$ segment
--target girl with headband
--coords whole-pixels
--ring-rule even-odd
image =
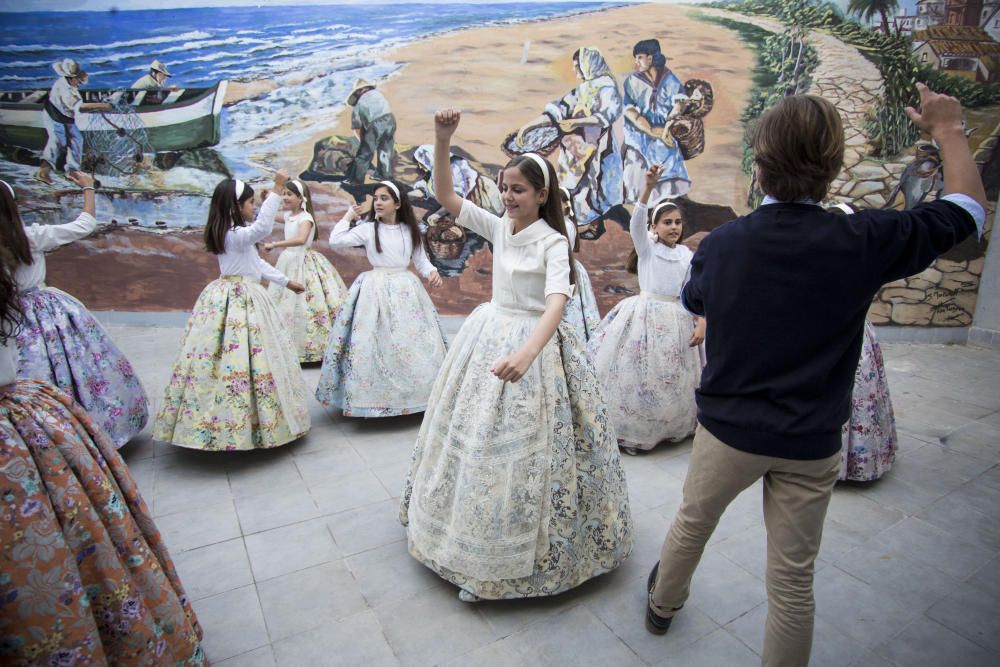
[[[96,230],[94,185],[92,177],[76,170],[67,176],[83,189],[84,209],[73,223],[23,226],[12,187],[5,181],[0,189],[0,245],[10,250],[18,287],[20,306],[24,316],[17,342],[20,353],[19,378],[45,381],[58,387],[73,397],[108,434],[116,447],[122,446],[144,428],[148,419],[148,402],[146,393],[131,364],[84,305],[65,292],[45,285],[46,269],[45,252],[88,236]]]
[[[490,241],[493,251],[493,299],[472,312],[455,338],[434,385],[401,498],[400,521],[406,525],[410,555],[456,586],[463,601],[556,595],[621,565],[632,549],[632,529],[625,478],[598,379],[575,331],[562,320],[565,304],[573,293],[574,271],[554,168],[540,156],[530,153],[513,158],[502,171],[503,218],[492,214],[456,194],[447,163],[451,138],[461,118],[457,110],[444,110],[435,114],[435,190],[439,202],[456,218],[456,222]]]
[[[291,334],[300,363],[313,363],[322,361],[334,319],[347,294],[347,289],[342,278],[327,258],[310,247],[318,234],[311,195],[307,185],[300,180],[288,180],[281,195],[287,210],[284,221],[284,240],[263,244],[265,252],[277,248],[284,248],[277,260],[276,267],[279,271],[305,287],[305,292],[300,294],[292,292],[273,282],[269,285],[269,293]]]
[[[266,289],[260,284],[261,278],[299,294],[305,289],[260,258],[256,244],[270,235],[288,177],[280,170],[253,223],[253,189],[241,180],[226,179],[219,183],[213,193],[204,232],[206,250],[217,256],[221,276],[206,286],[194,306],[163,402],[152,429],[153,437],[180,447],[211,451],[230,451],[274,448],[303,436],[310,428],[306,386],[290,335]]]
[[[628,271],[638,274],[640,294],[623,300],[612,309],[598,327],[590,345],[598,375],[607,391],[609,410],[623,451],[629,454],[651,449],[662,441],[679,441],[691,436],[696,426],[695,390],[700,382],[702,362],[699,346],[704,339],[704,318],[694,318],[679,304],[679,294],[693,256],[692,251],[680,243],[683,232],[683,215],[677,205],[669,200],[661,200],[650,213],[647,204],[662,172],[662,165],[654,165],[647,170],[644,190],[632,214],[630,229],[634,249],[627,264]]]
[[[440,288],[444,282],[428,259],[415,215],[408,199],[392,180],[375,184],[370,210],[361,205],[351,207],[330,233],[330,246],[336,248],[363,246],[373,269],[357,276],[335,321],[325,355],[316,397],[322,403],[352,417],[387,417],[424,412],[435,376],[445,356],[446,343],[435,306],[418,278],[407,270],[411,263],[432,288]]]
[[[575,293],[566,304],[564,315],[565,321],[575,328],[581,340],[586,341],[592,337],[600,321],[600,315],[588,272],[580,261],[574,257],[579,251],[580,245],[572,196],[567,188],[561,186],[559,189],[566,226],[567,237],[573,250],[574,256],[573,262],[576,280]]]
[[[841,464],[838,479],[854,481],[874,481],[884,475],[893,466],[898,448],[898,439],[894,414],[881,348],[874,327],[867,318],[864,323],[862,348],[853,384],[850,418],[842,430]],[[826,209],[828,213],[840,215],[852,215],[857,212],[850,204],[840,203]]]
[[[105,431],[71,396],[46,381],[18,379],[18,337],[32,326],[25,319],[14,273],[28,267],[14,254],[23,251],[5,240],[0,246],[0,486],[3,490],[4,515],[0,528],[3,557],[0,593],[5,603],[0,609],[3,626],[3,665],[95,664],[202,665],[207,663],[200,646],[202,632],[164,543],[131,473]],[[0,185],[3,210],[9,214],[9,191]]]

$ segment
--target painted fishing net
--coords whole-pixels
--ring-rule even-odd
[[[84,157],[82,166],[88,172],[113,175],[120,174],[132,174],[146,167],[145,154],[154,152],[149,140],[148,132],[141,117],[129,103],[123,102],[109,102],[114,110],[109,112],[95,112],[91,121],[89,131],[84,133]]]

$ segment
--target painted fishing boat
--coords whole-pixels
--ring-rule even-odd
[[[173,151],[213,146],[221,139],[220,118],[228,81],[221,80],[209,88],[197,88],[153,90],[119,89],[80,89],[84,102],[108,102],[122,110],[125,104],[142,122],[147,132],[149,143],[155,151]],[[39,151],[43,149],[47,141],[47,134],[43,120],[45,112],[43,105],[48,95],[48,88],[23,91],[0,91],[0,143]],[[76,120],[85,140],[88,131],[107,130],[108,124],[103,121],[100,113],[79,113]],[[110,121],[114,122],[115,112],[102,112]]]

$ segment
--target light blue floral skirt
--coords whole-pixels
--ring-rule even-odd
[[[148,401],[144,388],[130,363],[90,312],[74,297],[56,288],[42,287],[23,291],[18,299],[25,317],[17,341],[20,355],[18,378],[35,379],[50,383],[72,396],[109,435],[116,447],[121,447],[143,429],[148,419]]]
[[[347,299],[338,312],[324,357],[316,397],[321,403],[341,410],[345,416],[364,417],[386,417],[423,412],[433,385],[446,353],[446,343],[437,312],[429,296],[417,276],[405,270],[375,269],[359,275],[350,288]]]

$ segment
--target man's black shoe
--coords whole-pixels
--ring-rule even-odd
[[[646,628],[651,634],[661,635],[665,634],[669,629],[672,622],[672,618],[663,618],[655,613],[649,603],[649,594],[651,594],[655,586],[659,565],[658,561],[650,573],[647,583],[647,604],[645,622]]]

